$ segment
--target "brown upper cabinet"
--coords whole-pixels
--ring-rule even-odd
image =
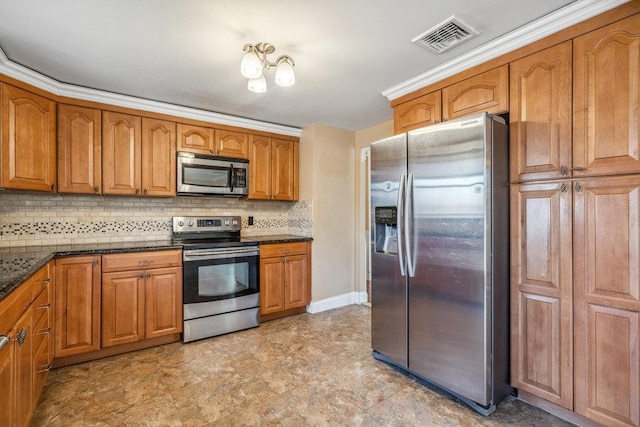
[[[0,132],[1,142],[1,164],[0,187],[10,189],[55,192],[57,188],[56,179],[56,106],[55,102],[43,97],[7,84],[3,83],[0,85],[1,97],[1,108]]]
[[[443,119],[447,120],[478,112],[501,113],[508,111],[509,107],[508,72],[508,66],[505,65],[480,74],[446,87],[442,91],[442,111]]]
[[[175,122],[157,120],[130,115],[105,111],[102,116],[103,178],[103,193],[117,195],[135,195],[167,197],[175,196],[176,192],[175,187],[176,166],[175,155]]]
[[[175,122],[142,117],[142,162],[141,166],[142,178],[142,192],[144,196],[167,197],[176,196],[176,127]]]
[[[504,65],[435,91],[426,94],[394,106],[394,130],[396,134],[437,123],[443,120],[447,120],[478,112],[501,113],[509,111],[509,93],[508,66]]]
[[[102,148],[101,131],[101,110],[64,104],[58,104],[58,191],[62,193],[101,194],[102,175],[101,152]]]
[[[298,201],[299,185],[298,171],[299,165],[298,143],[294,141],[251,135],[249,147],[249,199],[275,200]]]
[[[190,125],[178,123],[177,127],[178,139],[178,151],[189,152],[199,154],[248,159],[248,153],[249,135],[245,133],[216,129],[200,126]]]
[[[510,182],[556,179],[564,178],[570,174],[571,164],[572,131],[571,126],[572,104],[572,45],[569,41],[510,63]]]
[[[406,132],[410,130],[419,128],[441,122],[442,116],[441,107],[442,109],[441,91],[438,90],[419,97],[409,102],[398,105],[394,110],[394,130],[395,134]]]
[[[574,67],[573,168],[575,177],[588,176],[640,173],[640,155],[639,151],[640,121],[640,14],[628,18],[578,37],[574,41]]]

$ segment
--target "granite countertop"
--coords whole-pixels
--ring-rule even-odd
[[[53,258],[82,255],[98,255],[123,252],[136,252],[152,250],[182,249],[182,245],[173,243],[170,239],[161,241],[124,242],[110,243],[79,244],[48,246],[35,246],[0,248],[0,301],[10,294],[11,292]],[[260,244],[279,243],[289,243],[299,241],[311,241],[313,238],[293,235],[272,235],[268,236],[242,237],[243,241],[256,242]]]

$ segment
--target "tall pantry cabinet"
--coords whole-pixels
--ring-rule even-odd
[[[510,68],[512,283],[512,384],[520,390],[558,405],[604,425],[636,426],[640,425],[640,195],[640,155],[638,151],[640,129],[640,15],[635,15],[512,63]]]

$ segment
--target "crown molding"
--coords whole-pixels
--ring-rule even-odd
[[[93,89],[69,84],[58,81],[12,61],[7,56],[0,47],[0,73],[58,96],[66,97],[118,106],[179,117],[227,125],[297,137],[301,136],[301,129],[293,127],[265,122],[186,107]]]
[[[556,11],[487,43],[473,50],[385,90],[380,93],[391,101],[466,70],[541,39],[552,34],[626,3],[631,0],[578,0]]]

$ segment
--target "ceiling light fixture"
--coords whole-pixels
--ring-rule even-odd
[[[291,86],[295,83],[295,75],[293,70],[294,62],[290,56],[286,55],[279,56],[273,63],[268,60],[267,56],[275,51],[275,47],[268,43],[261,42],[256,44],[246,44],[243,49],[244,55],[241,62],[240,69],[242,75],[248,79],[248,83],[247,87],[250,91],[258,93],[266,92],[267,87],[264,72],[272,67],[276,67],[275,82],[277,85],[286,87]]]

